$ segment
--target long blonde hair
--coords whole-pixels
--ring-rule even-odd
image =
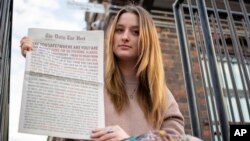
[[[118,113],[122,112],[125,107],[128,103],[128,96],[125,89],[124,82],[122,75],[117,63],[117,59],[113,52],[113,41],[115,29],[120,16],[124,13],[128,12],[133,13],[138,16],[139,22],[139,49],[140,55],[137,64],[137,72],[136,74],[139,79],[138,94],[138,102],[141,108],[144,113],[146,119],[149,123],[155,127],[159,127],[162,122],[163,115],[166,108],[166,86],[164,72],[161,50],[159,41],[155,25],[150,15],[146,10],[139,6],[129,5],[121,9],[117,14],[109,28],[108,33],[106,37],[106,44],[107,50],[106,54],[107,60],[106,65],[105,80],[106,88],[116,109]]]

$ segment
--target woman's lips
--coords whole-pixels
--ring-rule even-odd
[[[120,45],[117,47],[126,48],[131,48],[131,46],[127,45]]]

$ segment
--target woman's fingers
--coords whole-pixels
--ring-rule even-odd
[[[32,41],[28,36],[27,38],[26,36],[22,38],[20,42],[21,52],[24,57],[25,57],[27,52],[32,50],[33,45]]]
[[[114,133],[110,133],[103,135],[105,136],[100,137],[98,141],[120,141],[118,137],[117,133],[113,132]]]
[[[99,141],[119,141],[125,138],[128,138],[129,136],[123,129],[116,125],[117,126],[111,126],[104,128],[99,128],[92,130],[92,133],[91,138],[94,138],[98,140]]]
[[[93,130],[92,129],[92,133],[91,137],[94,138],[98,138],[108,133],[106,129],[107,128],[97,128]]]

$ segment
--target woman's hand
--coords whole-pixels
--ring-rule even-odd
[[[25,37],[22,38],[20,42],[21,52],[24,57],[26,57],[26,54],[27,52],[32,50],[33,46],[33,44],[31,38],[25,36]]]
[[[104,128],[97,128],[93,130],[92,129],[92,133],[91,138],[98,141],[120,141],[124,139],[129,137],[129,136],[120,126],[116,125],[117,126],[111,126]]]

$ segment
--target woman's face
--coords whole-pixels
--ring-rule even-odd
[[[131,60],[137,62],[138,57],[139,53],[138,51],[139,31],[139,25],[138,16],[132,13],[127,12],[120,15],[120,16],[115,29],[114,40],[114,46],[113,51],[114,53],[120,61],[123,60],[127,60],[125,61]]]

